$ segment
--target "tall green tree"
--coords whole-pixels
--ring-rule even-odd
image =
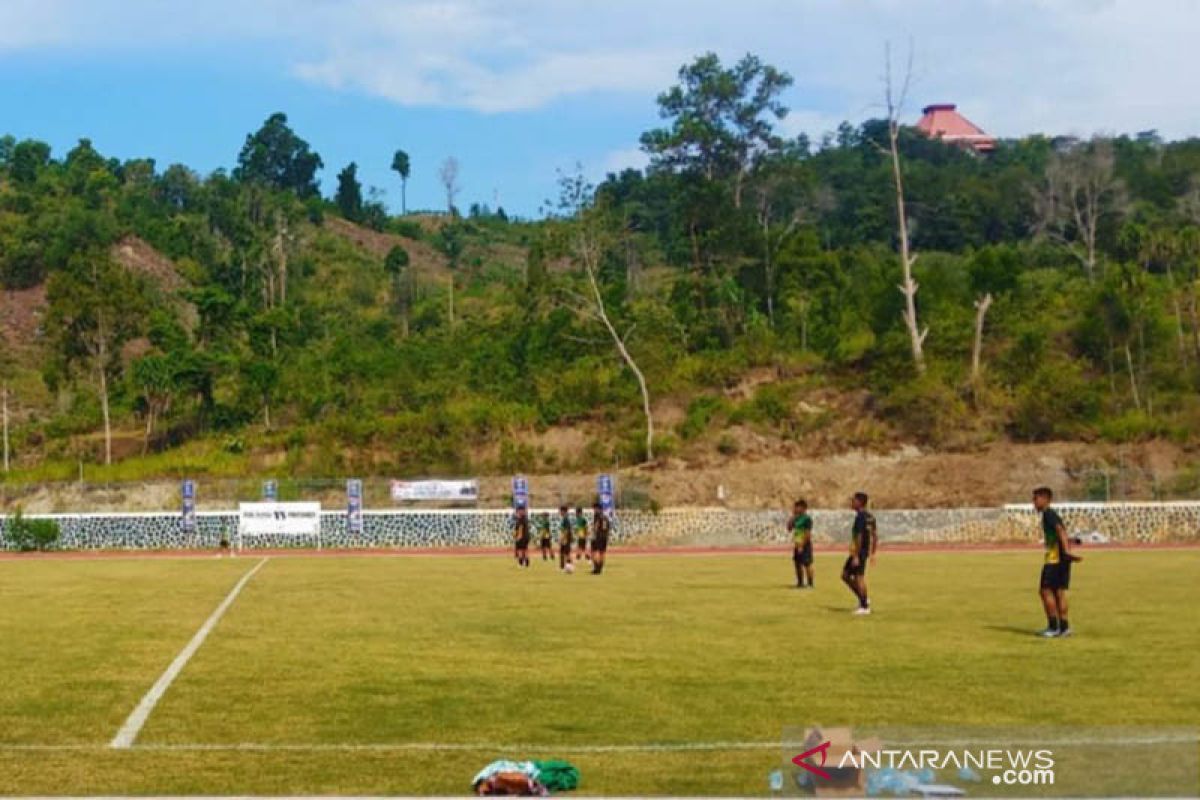
[[[363,200],[362,187],[356,176],[357,164],[351,161],[337,176],[337,188],[335,198],[335,203],[345,218],[354,222],[361,222],[363,218]]]
[[[59,378],[80,376],[92,382],[100,402],[104,434],[104,464],[112,464],[112,418],[110,404],[111,388],[123,371],[121,347],[142,330],[151,303],[144,283],[115,262],[105,252],[88,252],[73,257],[65,269],[54,274],[48,284],[46,326],[54,358],[50,365],[50,383],[55,387]]]
[[[255,183],[279,190],[291,191],[301,198],[315,197],[320,190],[315,175],[324,166],[321,157],[289,127],[287,115],[277,111],[267,119],[258,131],[248,135],[238,158],[238,164],[233,173],[234,179],[247,183]]]
[[[394,152],[391,164],[391,169],[399,175],[402,187],[402,214],[407,214],[406,203],[406,189],[407,181],[410,176],[411,165],[409,156],[407,152],[401,149],[398,149]]]
[[[403,338],[407,338],[410,332],[409,327],[409,315],[414,295],[413,276],[410,267],[410,258],[408,252],[401,245],[395,245],[387,253],[384,264],[386,270],[392,278],[392,284],[393,302],[401,319],[401,333]]]
[[[133,382],[139,391],[144,408],[145,421],[143,444],[143,454],[148,452],[156,424],[170,407],[172,397],[176,388],[176,378],[172,362],[167,356],[152,354],[140,358],[133,362],[131,370]]]
[[[784,119],[789,111],[779,96],[794,82],[790,75],[748,54],[731,67],[725,67],[715,53],[707,53],[679,70],[679,84],[658,96],[659,114],[670,126],[649,131],[641,136],[642,147],[651,155],[653,169],[696,170],[709,180],[732,179],[734,205],[740,209],[744,182],[758,159],[778,149],[783,142],[774,132],[774,122]]]

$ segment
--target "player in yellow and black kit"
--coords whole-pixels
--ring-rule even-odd
[[[559,559],[560,569],[565,569],[571,562],[571,550],[573,542],[573,533],[574,529],[568,507],[564,505],[559,507]]]
[[[527,509],[523,507],[517,507],[512,524],[513,528],[514,554],[519,566],[525,567],[529,566],[528,550],[531,538],[530,524]]]
[[[604,567],[611,528],[611,521],[599,502],[595,502],[593,509],[593,532],[591,546],[591,559],[593,563],[593,574],[601,574]]]
[[[574,523],[577,546],[576,559],[586,558],[590,559],[590,555],[588,552],[588,521],[581,507],[577,507],[575,511]]]
[[[813,523],[805,500],[801,499],[795,502],[792,514],[788,521],[787,530],[793,534],[793,559],[797,582],[797,588],[813,588],[813,566],[812,536]]]
[[[875,518],[866,510],[869,499],[865,493],[859,492],[852,497],[851,505],[855,513],[851,536],[850,553],[843,567],[842,579],[858,599],[859,606],[853,612],[857,615],[869,615],[871,610],[865,574],[868,561],[874,565],[877,543],[877,534]]]
[[[1033,505],[1040,514],[1045,546],[1045,554],[1039,585],[1039,592],[1047,619],[1047,627],[1039,634],[1046,638],[1062,638],[1072,636],[1068,621],[1068,606],[1067,593],[1070,584],[1071,564],[1082,559],[1070,551],[1070,542],[1063,520],[1050,506],[1054,495],[1050,488],[1040,487],[1033,492]]]
[[[543,561],[552,560],[553,558],[551,528],[551,521],[548,513],[544,512],[538,516],[537,523],[539,546],[542,555]]]

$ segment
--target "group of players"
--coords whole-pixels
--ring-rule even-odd
[[[574,572],[574,560],[589,560],[592,565],[592,574],[601,574],[605,564],[612,522],[600,503],[593,504],[593,512],[590,524],[581,506],[576,508],[573,517],[566,505],[559,506],[557,523],[553,526],[549,512],[540,513],[535,520],[531,520],[527,507],[521,506],[515,510],[511,525],[514,542],[514,555],[519,567],[530,566],[529,550],[533,537],[533,528],[537,527],[537,538],[543,561],[553,561],[555,557],[552,527],[558,528],[558,551],[557,556],[559,568],[567,573]],[[573,545],[575,554],[573,559],[572,554]]]
[[[867,563],[874,565],[878,541],[875,517],[867,509],[869,498],[867,494],[859,492],[852,497],[851,507],[855,513],[852,529],[849,555],[843,565],[841,579],[857,598],[858,604],[854,611],[855,615],[870,615],[871,609],[866,579]],[[809,514],[807,502],[801,498],[795,502],[791,516],[787,523],[787,528],[793,535],[793,559],[798,589],[814,589],[813,549],[812,542],[813,519]]]
[[[1073,635],[1068,620],[1068,594],[1072,563],[1083,559],[1071,551],[1071,540],[1061,518],[1051,506],[1054,494],[1049,487],[1039,487],[1033,491],[1033,506],[1040,516],[1045,549],[1039,585],[1039,594],[1047,620],[1047,627],[1038,634],[1044,638],[1065,638]],[[875,517],[867,510],[869,496],[859,491],[850,501],[855,517],[852,525],[849,555],[843,565],[841,579],[858,599],[855,615],[870,615],[871,608],[866,579],[866,570],[868,563],[874,566],[878,541]],[[813,521],[806,501],[800,498],[795,503],[786,527],[793,535],[793,559],[798,589],[813,589],[813,556],[812,537]]]

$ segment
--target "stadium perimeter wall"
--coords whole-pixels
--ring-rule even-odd
[[[56,520],[61,529],[60,550],[127,550],[216,549],[223,536],[247,549],[300,547],[347,548],[440,548],[505,546],[510,542],[508,510],[402,510],[365,511],[361,535],[347,530],[345,511],[322,511],[320,536],[256,536],[239,539],[237,511],[206,511],[197,513],[195,531],[184,531],[180,512],[105,513],[28,515]],[[619,511],[612,541],[617,545],[655,547],[686,546],[735,547],[777,545],[790,541],[785,512],[712,509],[672,509],[659,512]],[[1041,533],[1037,516],[1028,505],[973,509],[875,510],[880,540],[885,543],[940,544],[1011,544],[1040,542]],[[1200,502],[1153,502],[1149,503],[1068,503],[1056,505],[1074,535],[1098,534],[1108,541],[1128,543],[1200,542]],[[847,541],[852,515],[850,511],[814,510],[814,541],[823,544]],[[4,534],[9,517],[0,517],[0,550],[14,546]]]

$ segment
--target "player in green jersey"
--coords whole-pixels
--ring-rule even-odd
[[[587,558],[590,560],[590,555],[588,551],[588,521],[583,511],[582,507],[576,507],[574,521],[577,546],[576,559]]]
[[[549,513],[543,512],[537,518],[537,525],[539,544],[539,548],[541,552],[543,561],[553,560],[551,525]]]
[[[793,537],[793,559],[797,582],[797,588],[813,588],[813,561],[812,538],[813,521],[808,512],[807,502],[802,499],[795,501],[792,514],[788,521],[787,528]]]
[[[565,569],[572,562],[571,555],[574,528],[568,507],[564,505],[559,507],[559,517],[558,521],[559,531],[559,561],[560,569]]]

